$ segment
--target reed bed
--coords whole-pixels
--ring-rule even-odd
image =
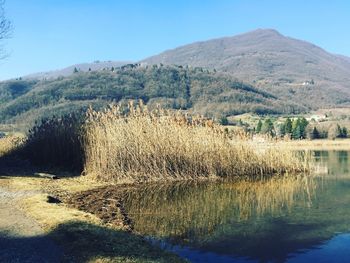
[[[83,169],[84,152],[82,148],[81,138],[82,134],[82,126],[84,122],[84,114],[79,112],[75,114],[71,114],[60,117],[53,117],[48,119],[44,119],[33,127],[28,133],[23,146],[19,153],[24,159],[28,159],[32,164],[49,169],[54,169],[58,168],[62,170],[81,172]]]
[[[255,177],[304,171],[306,167],[293,152],[275,149],[271,150],[258,151],[254,146],[241,136],[229,136],[220,125],[216,124],[211,120],[198,116],[191,116],[181,112],[170,111],[159,108],[150,111],[140,101],[136,106],[131,102],[126,110],[117,105],[112,105],[104,111],[99,112],[89,109],[87,113],[87,119],[84,126],[83,147],[85,159],[84,169],[86,173],[98,180],[112,182],[132,182],[166,180],[196,179],[205,178],[218,178]]]

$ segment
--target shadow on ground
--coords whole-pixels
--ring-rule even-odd
[[[7,155],[0,156],[0,176],[23,177],[29,177],[40,178],[37,173],[45,173],[52,174],[56,175],[61,178],[66,177],[75,177],[80,175],[80,172],[76,171],[70,171],[61,167],[54,167],[46,165],[35,165],[27,159],[26,159],[21,156],[16,151]]]
[[[140,236],[120,230],[114,230],[109,228],[81,222],[70,222],[60,225],[44,236],[28,237],[12,237],[0,232],[0,262],[88,262],[92,260],[100,260],[103,262],[182,262],[179,258],[160,249],[151,245]],[[60,250],[55,246],[46,240],[52,240],[59,246]]]
[[[15,262],[20,262],[29,263],[34,262],[38,263],[45,262],[62,262],[64,257],[63,256],[63,251],[53,242],[46,236],[24,237],[11,236],[10,233],[0,232],[0,262],[6,262],[10,263]]]

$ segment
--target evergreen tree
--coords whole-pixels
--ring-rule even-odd
[[[297,124],[293,130],[293,131],[292,135],[293,139],[300,139],[302,136],[301,128],[300,124]]]
[[[346,127],[343,127],[342,130],[342,136],[343,138],[347,138],[348,132]]]
[[[336,138],[343,138],[342,129],[339,124],[337,124],[336,133]]]
[[[288,117],[285,122],[284,126],[284,130],[285,134],[292,134],[292,122],[290,118]]]
[[[314,139],[319,139],[320,138],[320,134],[316,127],[314,127],[311,134],[313,140]]]
[[[285,132],[285,124],[283,123],[281,124],[279,124],[275,126],[275,132],[276,136],[280,137],[284,137],[286,133]]]
[[[223,125],[228,125],[229,124],[228,120],[226,116],[222,116],[220,120],[220,124]]]
[[[261,131],[262,126],[262,122],[260,118],[256,128],[256,133],[260,133]]]
[[[308,121],[303,117],[302,119],[301,117],[299,123],[300,127],[301,137],[299,138],[306,138],[306,128],[308,124]]]
[[[78,73],[78,70],[75,66],[73,72],[74,73]]]
[[[268,134],[272,136],[274,135],[274,130],[273,121],[272,123],[271,119],[267,118],[262,125],[261,129],[261,133]]]
[[[296,119],[294,119],[292,123],[292,138],[295,139],[299,139],[300,137],[300,119],[298,118]]]
[[[304,117],[302,118],[298,118],[293,121],[292,126],[292,138],[295,139],[301,139],[306,138],[306,128],[308,124],[308,122]]]

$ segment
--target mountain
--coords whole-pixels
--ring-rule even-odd
[[[342,55],[338,55],[338,57],[339,57],[344,60],[346,60],[349,64],[350,62],[350,57],[349,57]]]
[[[329,53],[313,44],[303,41],[284,36],[275,30],[269,29],[259,29],[244,34],[194,43],[166,51],[158,55],[145,59],[142,63],[153,64],[165,64],[188,65],[194,67],[203,67],[229,73],[238,79],[251,84],[258,88],[269,92],[286,101],[296,101],[311,109],[350,105],[350,58]]]
[[[123,61],[96,61],[92,63],[84,63],[72,65],[68,67],[62,69],[44,72],[41,72],[28,75],[23,77],[25,79],[45,79],[56,78],[62,76],[68,76],[74,73],[75,68],[79,71],[86,72],[91,71],[95,71],[113,68],[117,68],[127,64],[129,64],[133,62]]]
[[[125,102],[131,99],[143,99],[150,107],[154,107],[158,104],[175,109],[183,109],[196,113],[217,117],[238,114],[248,112],[253,112],[261,114],[270,113],[298,113],[307,109],[293,102],[284,102],[268,92],[257,89],[252,86],[238,81],[230,75],[211,71],[200,68],[190,68],[179,66],[143,66],[139,64],[129,64],[117,69],[111,70],[84,72],[75,73],[68,76],[48,79],[22,79],[0,82],[0,123],[17,123],[24,122],[29,124],[40,118],[68,113],[92,105],[96,107],[102,107],[112,102]]]

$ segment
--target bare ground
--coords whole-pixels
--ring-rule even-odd
[[[45,236],[45,234],[36,221],[28,217],[20,210],[16,208],[18,200],[35,194],[38,192],[30,191],[20,191],[12,192],[3,187],[0,187],[0,262],[34,262],[38,263],[45,262],[60,262],[63,257],[63,252],[52,240]]]

